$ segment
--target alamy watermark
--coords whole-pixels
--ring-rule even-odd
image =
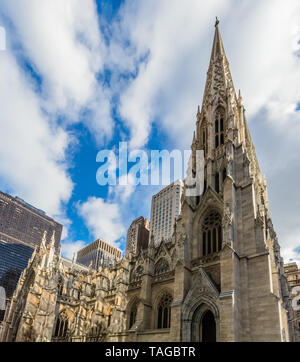
[[[0,26],[0,51],[5,51],[6,49],[6,31],[4,27]]]
[[[131,185],[135,186],[140,185],[169,185],[171,180],[184,179],[186,187],[186,196],[199,196],[203,193],[204,183],[204,151],[198,150],[192,155],[190,150],[180,150],[176,149],[171,151],[165,150],[151,150],[147,152],[144,150],[129,150],[127,142],[119,142],[119,150],[110,150],[106,149],[98,152],[96,162],[103,164],[98,168],[96,175],[97,183],[101,186],[113,186],[120,185],[124,186]]]

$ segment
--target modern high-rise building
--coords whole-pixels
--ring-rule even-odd
[[[33,252],[32,247],[23,244],[15,243],[8,243],[0,241],[0,285],[5,289],[6,297],[10,298],[12,296],[21,273],[26,267],[29,260]]]
[[[163,189],[158,193],[152,197],[150,231],[150,239],[153,235],[155,245],[159,244],[162,239],[167,240],[171,238],[176,218],[179,216],[181,209],[181,198],[184,186],[183,182],[181,180],[177,180]]]
[[[111,262],[119,260],[121,258],[122,254],[121,250],[117,248],[112,246],[101,239],[98,239],[92,243],[81,249],[77,253],[77,263],[87,266],[91,266],[93,269],[97,270],[101,266],[106,266]]]
[[[291,290],[292,306],[294,314],[293,318],[294,340],[296,342],[300,342],[300,270],[296,262],[292,262],[284,265],[284,270],[288,280]]]
[[[39,246],[45,231],[47,232],[46,237],[46,245],[50,242],[51,237],[55,230],[55,247],[58,252],[60,248],[60,242],[62,230],[62,225],[46,215],[43,211],[36,208],[17,197],[13,197],[0,191],[0,286],[4,288],[8,299],[12,297],[14,291],[20,276],[22,272],[26,267],[35,247]]]
[[[138,254],[141,250],[146,249],[148,248],[149,238],[149,232],[150,226],[149,221],[145,218],[141,216],[133,221],[130,226],[127,233],[126,248],[126,252],[128,253],[130,252],[134,254]]]
[[[63,226],[51,218],[47,216],[45,212],[36,208],[17,197],[13,197],[0,191],[0,241],[8,243],[19,243],[24,244],[33,248],[40,245],[44,232],[47,231],[46,244],[48,244],[54,231],[55,231],[55,247],[57,251],[60,247],[60,240]]]

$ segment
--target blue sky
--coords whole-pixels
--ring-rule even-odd
[[[159,190],[159,186],[100,187],[96,181],[96,172],[99,166],[96,162],[97,152],[102,149],[117,149],[120,141],[127,141],[132,149],[181,149],[189,149],[192,140],[197,106],[201,104],[205,79],[213,40],[215,15],[221,18],[220,26],[236,89],[241,89],[250,128],[262,170],[267,175],[271,212],[285,259],[299,261],[300,229],[300,202],[297,178],[300,174],[299,151],[300,117],[299,60],[300,48],[299,1],[266,0],[262,3],[249,0],[237,3],[233,0],[189,1],[189,8],[180,0],[167,1],[149,0],[130,1],[78,0],[0,0],[0,23],[7,31],[7,50],[0,52],[0,73],[2,81],[0,85],[0,189],[23,198],[64,224],[63,251],[68,258],[80,247],[100,237],[124,249],[127,229],[133,219],[141,215],[149,218],[152,195]]]

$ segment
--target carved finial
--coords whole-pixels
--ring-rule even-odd
[[[242,102],[243,98],[242,97],[241,90],[239,90],[238,97],[238,103],[239,107],[242,107]]]
[[[44,231],[42,239],[42,242],[41,242],[44,248],[45,246],[46,248],[46,241],[47,231]]]
[[[217,16],[216,18],[215,27],[217,27],[220,22]]]
[[[154,237],[153,233],[152,233],[150,238],[148,247],[149,249],[154,248]]]
[[[51,244],[50,244],[52,248],[55,244],[55,231],[54,229],[51,239]]]
[[[201,115],[200,114],[200,105],[198,105],[197,116]]]

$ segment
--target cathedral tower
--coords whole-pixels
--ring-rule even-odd
[[[220,341],[289,341],[288,314],[289,305],[287,281],[283,271],[283,263],[279,253],[279,246],[269,213],[266,181],[261,174],[249,130],[242,101],[241,93],[236,95],[217,20],[202,106],[198,108],[196,126],[192,147],[192,161],[193,174],[196,174],[196,150],[203,150],[205,162],[204,177],[204,192],[198,197],[184,197],[181,217],[178,223],[178,238],[183,257],[180,267],[183,286],[175,298],[178,302],[176,309],[182,303],[181,315],[182,325],[181,339],[194,341],[215,338]],[[208,327],[210,338],[205,334]]]

